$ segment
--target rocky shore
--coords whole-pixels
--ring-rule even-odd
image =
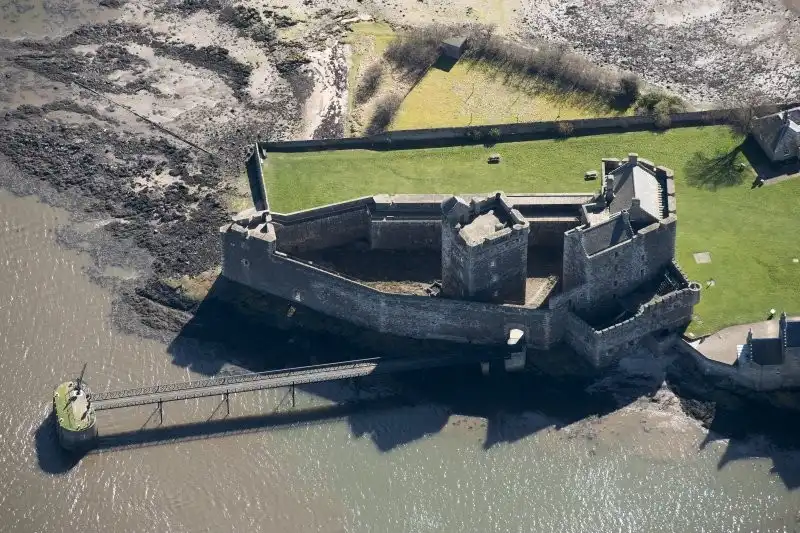
[[[346,64],[338,43],[345,28],[336,21],[353,13],[324,9],[318,18],[310,6],[303,17],[283,11],[202,0],[134,3],[117,2],[83,6],[84,12],[69,11],[75,6],[55,4],[25,39],[24,9],[4,16],[16,24],[4,27],[0,44],[0,127],[4,140],[0,148],[3,168],[0,184],[18,194],[37,194],[49,203],[70,209],[75,223],[60,230],[61,242],[88,251],[95,260],[89,275],[120,293],[114,320],[130,332],[167,339],[178,331],[197,302],[178,304],[175,280],[210,277],[219,264],[218,228],[245,202],[242,163],[245,152],[257,138],[274,140],[311,136],[335,136],[343,134],[342,100],[346,101]],[[56,27],[64,27],[51,38],[39,35]],[[84,17],[88,23],[69,24]]]

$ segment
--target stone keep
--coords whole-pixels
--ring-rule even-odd
[[[508,203],[503,194],[499,192],[485,199],[472,199],[468,204],[463,198],[453,196],[442,203],[442,295],[449,298],[494,303],[525,303],[528,243],[530,228],[528,221]]]

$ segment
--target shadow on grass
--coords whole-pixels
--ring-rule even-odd
[[[720,188],[740,185],[751,175],[747,171],[747,166],[742,155],[742,147],[740,146],[729,152],[719,152],[710,156],[701,152],[696,152],[688,161],[685,168],[687,183],[692,187],[714,191]]]
[[[524,74],[504,64],[484,60],[468,59],[469,63],[467,71],[480,70],[487,74],[488,79],[498,82],[512,89],[520,92],[530,97],[543,97],[560,107],[567,106],[582,110],[588,115],[592,115],[600,117],[607,116],[624,115],[630,108],[632,104],[621,97],[608,101],[594,94],[582,91],[572,86],[556,82],[534,73]]]

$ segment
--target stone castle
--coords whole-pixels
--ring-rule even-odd
[[[700,286],[688,280],[675,261],[676,209],[673,171],[631,154],[625,159],[603,159],[601,191],[583,194],[377,195],[287,214],[271,212],[262,174],[263,155],[258,145],[246,164],[255,207],[238,214],[233,222],[222,227],[224,246],[223,275],[232,281],[381,333],[421,339],[436,339],[487,345],[504,345],[521,333],[526,348],[547,351],[563,341],[599,368],[640,343],[673,338],[691,319],[693,307],[700,299]]]

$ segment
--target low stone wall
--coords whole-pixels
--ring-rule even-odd
[[[748,361],[739,361],[735,366],[709,359],[685,340],[680,339],[673,345],[680,355],[691,358],[698,368],[702,371],[703,375],[717,382],[721,382],[731,387],[740,387],[755,391],[772,391],[800,386],[800,375],[791,371],[782,365],[758,365]]]
[[[292,152],[355,149],[381,150],[422,148],[474,144],[482,144],[488,142],[508,142],[543,139],[561,138],[564,124],[571,126],[570,136],[583,136],[640,131],[658,131],[664,129],[654,116],[625,116],[616,117],[489,125],[482,126],[399,130],[367,137],[258,143],[264,152]],[[669,128],[726,124],[730,123],[735,108],[672,114],[669,118]],[[783,104],[767,107],[778,109],[789,109],[797,104]]]
[[[640,131],[662,130],[653,116],[628,116],[617,117],[506,124],[497,124],[474,127],[439,128],[410,130],[398,130],[367,137],[258,143],[264,152],[292,152],[355,149],[379,150],[425,148],[473,144],[483,144],[487,142],[509,142],[557,138],[562,136],[563,124],[569,124],[572,130],[569,136],[582,136]],[[727,123],[730,111],[718,110],[675,114],[670,116],[670,127],[692,127]]]
[[[66,429],[59,424],[57,420],[53,420],[57,428],[57,433],[60,446],[66,450],[73,452],[80,452],[92,449],[96,444],[98,434],[96,422],[87,428],[79,431],[74,431]]]
[[[223,274],[228,278],[260,291],[293,301],[317,311],[384,333],[420,339],[436,339],[479,344],[501,344],[506,342],[509,328],[513,326],[524,330],[529,344],[537,348],[546,349],[559,339],[550,338],[550,312],[515,306],[485,304],[419,296],[384,293],[341,276],[279,253],[269,253],[269,243],[261,239],[247,238],[245,232],[229,231],[224,234],[226,251]]]
[[[370,209],[373,200],[369,197],[299,212],[287,214],[276,213],[272,215],[278,242],[278,249],[287,253],[294,253],[300,251],[309,251],[339,246],[357,240],[367,240],[370,235],[371,220]]]
[[[439,218],[416,220],[385,218],[372,218],[370,228],[370,244],[372,249],[403,250],[413,250],[430,249],[437,250],[441,248],[441,222]]]

